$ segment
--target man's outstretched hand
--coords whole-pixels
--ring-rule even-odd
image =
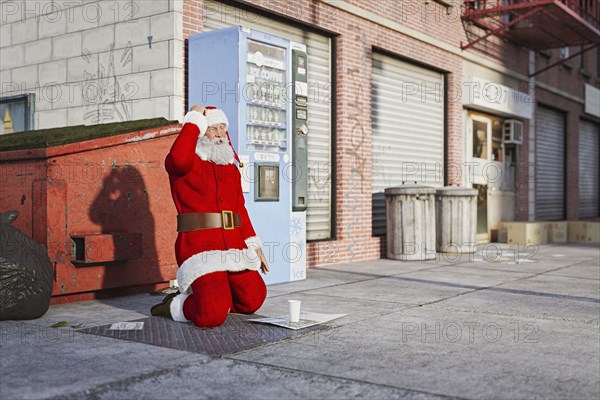
[[[269,267],[267,263],[266,259],[262,250],[263,249],[259,247],[258,249],[257,247],[257,253],[261,261],[261,265],[260,270],[261,268],[262,273],[266,275],[267,272],[269,272]]]

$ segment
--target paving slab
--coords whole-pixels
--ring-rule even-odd
[[[593,258],[587,258],[581,257],[577,258],[564,256],[547,259],[507,256],[506,258],[498,259],[492,258],[495,256],[490,256],[486,258],[482,256],[476,256],[475,258],[464,262],[453,263],[457,266],[465,268],[485,268],[485,269],[519,273],[535,274],[546,273],[558,269],[583,263],[588,263],[593,262]]]
[[[552,275],[575,278],[587,279],[596,280],[600,280],[600,264],[597,263],[595,264],[585,262],[576,265],[570,266],[549,272],[548,271],[548,275]]]
[[[56,305],[51,306],[46,314],[40,318],[30,322],[40,325],[50,326],[63,320],[71,325],[82,325],[86,327],[95,326],[124,321],[129,321],[149,316],[151,306],[161,302],[165,295],[137,294],[135,295],[124,296],[108,299],[96,300]]]
[[[557,268],[584,262],[599,264],[600,250],[595,247],[584,244],[580,246],[575,244],[561,245],[548,244],[542,245],[517,246],[498,243],[489,243],[484,245],[480,245],[474,254],[464,254],[460,257],[452,255],[436,255],[447,261],[456,258],[451,264],[459,264],[466,267],[478,267],[483,264],[495,269],[510,271],[534,273],[545,272]]]
[[[44,324],[4,321],[0,325],[0,391],[2,399],[38,399],[64,395],[85,390],[92,387],[153,372],[166,371],[176,366],[189,364],[209,359],[204,355],[191,353],[82,333],[74,329],[51,328]]]
[[[374,276],[372,277],[393,275],[447,265],[452,263],[445,260],[441,255],[437,260],[413,261],[404,261],[388,259],[380,259],[343,264],[333,265],[315,269],[315,270],[324,269],[331,271],[339,271],[349,273],[358,273],[367,276]],[[310,268],[309,273],[313,270]]]
[[[533,276],[533,273],[519,272],[508,272],[495,269],[491,269],[486,265],[480,264],[478,268],[470,267],[465,267],[461,265],[451,265],[412,272],[393,277],[401,279],[413,278],[426,281],[430,281],[460,285],[469,285],[481,288],[492,286],[522,278]]]
[[[339,298],[364,299],[383,302],[387,302],[405,304],[422,304],[454,296],[463,293],[480,289],[475,285],[447,283],[429,279],[425,279],[406,277],[399,275],[379,278],[361,282],[351,283],[344,285],[340,285],[307,291],[307,293],[316,294],[321,294]]]
[[[457,312],[450,314],[445,310],[424,306],[404,310],[371,320],[340,327],[321,338],[302,338],[284,346],[274,345],[236,354],[233,358],[252,361],[362,381],[390,385],[406,389],[421,390],[453,396],[471,398],[596,398],[600,393],[600,388],[597,377],[600,372],[597,361],[600,356],[598,326],[561,321],[534,320],[530,318],[481,315],[474,319],[472,314]],[[473,327],[472,339],[468,332]]]
[[[175,369],[162,374],[148,374],[132,380],[124,380],[93,388],[85,392],[62,398],[63,399],[78,399],[84,396],[102,400],[115,400],[139,398],[146,399],[172,399],[177,392],[177,398],[202,399],[239,398],[282,399],[353,398],[376,399],[441,400],[449,397],[443,396],[338,378],[295,370],[284,369],[256,363],[225,359],[217,359],[201,364]]]
[[[472,313],[475,319],[480,314],[484,314],[541,319],[552,319],[585,323],[590,324],[598,324],[600,320],[600,303],[579,300],[562,296],[548,296],[546,292],[540,293],[532,291],[513,291],[506,289],[492,288],[468,293],[447,299],[442,302],[429,305],[429,307],[445,309],[449,314],[456,311]]]
[[[310,292],[297,292],[290,296],[280,296],[267,298],[265,302],[259,311],[262,315],[273,316],[287,315],[288,311],[288,300],[294,299],[301,300],[301,310],[305,311],[335,314],[349,314],[346,316],[332,321],[326,324],[335,327],[379,316],[385,315],[403,308],[412,307],[413,305],[394,302],[382,302],[374,300],[347,298],[343,298]]]
[[[600,258],[600,247],[598,244],[590,243],[574,243],[570,242],[568,243],[559,243],[540,245],[538,254],[540,258],[549,257],[554,257],[558,254],[563,254],[570,257]]]
[[[377,260],[330,266],[322,268],[315,268],[307,270],[307,279],[305,280],[282,284],[270,285],[268,288],[268,296],[286,295],[291,293],[327,287],[354,282],[366,281],[383,277],[423,270],[427,270],[446,265],[450,265],[446,262],[427,261],[409,262],[404,262],[397,260]]]
[[[536,293],[540,296],[546,295],[549,296],[569,296],[582,299],[580,301],[600,302],[600,281],[579,279],[568,277],[552,275],[539,275],[518,280],[511,281],[497,286],[498,290],[508,289],[510,290]]]
[[[309,269],[307,272],[307,279],[290,283],[270,285],[268,287],[268,296],[273,296],[284,295],[296,292],[338,285],[348,283],[362,281],[376,278],[381,275],[366,273],[356,273],[348,271],[338,271],[326,269]]]

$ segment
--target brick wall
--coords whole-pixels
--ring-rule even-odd
[[[600,119],[584,113],[585,89],[585,84],[590,84],[600,88],[600,77],[598,73],[599,53],[595,50],[584,53],[583,57],[577,56],[536,76],[536,81],[546,84],[567,94],[576,97],[579,101],[574,100],[537,86],[536,95],[537,103],[555,108],[566,114],[566,153],[565,160],[566,178],[565,182],[566,200],[566,219],[575,220],[579,218],[579,160],[578,156],[579,136],[579,122],[582,117],[600,125]],[[538,54],[536,58],[536,71],[560,60],[559,49],[544,52],[545,55]],[[570,47],[570,55],[580,51],[580,47]]]
[[[290,2],[256,0],[245,2],[260,8],[267,5],[270,11],[283,15],[292,23],[296,20],[336,33],[336,53],[334,57],[337,69],[336,84],[336,108],[337,118],[335,122],[337,138],[334,146],[337,162],[335,215],[336,221],[335,240],[308,243],[307,260],[309,266],[323,265],[380,258],[381,238],[371,236],[371,173],[372,169],[371,130],[371,57],[373,47],[377,47],[426,66],[446,71],[449,84],[462,84],[462,67],[461,58],[454,54],[406,36],[394,30],[369,21],[321,2],[304,0]],[[462,104],[459,100],[448,104],[448,161],[462,163]],[[184,0],[184,39],[193,33],[202,31],[203,2],[199,0]],[[393,8],[388,1],[371,2],[369,7],[384,15]],[[458,36],[463,27],[459,23],[445,24],[440,29],[446,32],[451,28],[453,36]]]
[[[536,112],[538,104],[544,104],[565,112],[567,116],[566,133],[566,219],[578,219],[578,177],[579,173],[578,156],[579,122],[580,118],[585,118],[600,124],[600,120],[584,113],[585,83],[600,87],[600,78],[598,67],[600,60],[600,53],[594,49],[581,56],[577,56],[566,62],[536,75]],[[528,76],[528,66],[529,50],[505,41],[492,36],[485,44],[478,45],[468,51],[493,61],[503,64],[510,70]],[[517,196],[515,214],[517,220],[525,220],[529,218],[528,205],[530,201],[535,202],[536,175],[534,171],[528,171],[529,157],[529,123],[525,120],[524,141],[519,150],[519,163]],[[559,49],[537,52],[535,70],[537,71],[560,60]],[[578,46],[569,48],[571,55],[582,49]],[[549,91],[538,85],[550,85],[555,90]],[[522,80],[522,90],[527,92],[527,82]],[[528,192],[533,185],[533,193]],[[557,91],[566,93],[561,95]]]
[[[433,37],[448,45],[458,47],[469,42],[468,32],[480,36],[486,33],[476,28],[467,26],[467,30],[464,29],[461,18],[464,9],[462,0],[445,0],[452,7],[447,7],[434,1],[427,2],[420,0],[385,0],[374,2],[370,2],[363,0],[347,0],[346,2],[362,9],[366,12],[372,13],[380,17],[389,19],[416,31]],[[518,46],[514,46],[495,36],[492,36],[467,51],[474,53],[487,60],[502,64],[508,62],[512,70],[523,74],[527,74],[528,50]],[[487,0],[488,7],[492,7],[496,3],[502,3],[502,0]]]
[[[290,2],[283,1],[249,0],[242,3],[277,14],[292,23],[299,21],[336,33],[336,118],[337,139],[335,147],[337,163],[335,215],[336,225],[335,240],[309,243],[307,262],[312,266],[377,258],[384,254],[385,245],[380,238],[371,236],[371,194],[370,187],[372,167],[370,106],[371,102],[371,59],[373,47],[381,48],[408,60],[445,71],[449,88],[462,85],[462,57],[432,44],[412,38],[386,26],[390,21],[436,39],[455,48],[469,40],[460,20],[460,4],[449,10],[434,1],[426,5],[420,1],[390,1],[367,2],[360,0],[349,0],[344,3],[363,10],[374,22],[319,1],[298,0]],[[567,140],[567,205],[569,218],[577,218],[577,181],[578,167],[577,156],[578,122],[583,105],[556,94],[537,89],[537,101],[552,104],[569,112]],[[493,36],[468,51],[483,59],[500,64],[521,75],[528,75],[529,50],[511,44]],[[598,81],[596,64],[598,55],[589,53],[585,60],[586,69],[592,73],[592,77],[584,79],[577,68],[556,68],[540,75],[537,79],[579,97],[583,97],[583,79],[593,83]],[[516,199],[516,219],[527,220],[530,199],[529,187],[535,184],[535,177],[528,166],[529,149],[528,140],[529,123],[525,120],[524,141],[519,150],[518,189]],[[448,161],[462,164],[462,158],[462,98],[455,98],[447,106],[447,147]],[[184,0],[184,37],[202,30],[203,1],[199,0]],[[527,81],[521,81],[520,89],[527,92]],[[536,62],[540,69],[546,61],[544,57]],[[459,178],[448,181],[460,184]]]

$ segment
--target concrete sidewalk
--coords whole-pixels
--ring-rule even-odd
[[[93,326],[148,317],[150,306],[162,298],[146,294],[52,307],[42,319],[24,322],[6,321],[0,323],[0,399],[61,397],[66,398],[130,399],[137,398],[392,398],[423,399],[454,398],[485,399],[597,399],[600,395],[600,251],[597,245],[542,245],[536,254],[521,253],[517,258],[505,244],[498,258],[493,247],[457,262],[449,258],[426,262],[370,261],[309,270],[307,281],[270,286],[268,298],[258,314],[270,316],[286,314],[288,298],[302,299],[303,311],[350,314],[329,324],[332,328],[221,357],[215,357],[83,333],[70,327],[50,328],[55,322],[66,321],[71,325]]]

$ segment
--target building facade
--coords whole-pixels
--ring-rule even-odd
[[[0,107],[4,132],[162,117],[181,120],[188,107],[187,62],[187,37],[196,33],[238,25],[306,44],[308,57],[308,153],[309,171],[307,223],[307,260],[309,267],[378,258],[385,254],[385,209],[383,189],[417,181],[430,186],[461,185],[479,189],[478,239],[488,241],[501,220],[557,220],[599,217],[600,53],[597,47],[571,58],[586,43],[540,51],[495,35],[476,41],[486,31],[465,16],[468,10],[480,10],[494,2],[460,1],[266,0],[230,1],[203,0],[105,1],[75,1],[2,1],[0,36]],[[578,2],[595,20],[586,17],[587,38],[598,41],[598,1]],[[567,9],[573,9],[575,2],[562,2]]]

